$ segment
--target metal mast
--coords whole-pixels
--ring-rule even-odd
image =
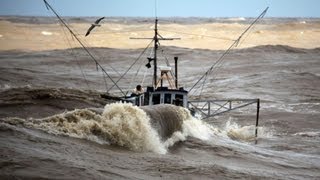
[[[154,84],[153,82],[155,88],[157,85],[157,52],[159,40],[158,37],[158,20],[156,17],[155,22],[155,26],[154,33],[155,31],[154,40],[154,59],[153,57],[154,63],[154,78],[153,76]]]
[[[154,88],[156,88],[157,84],[157,51],[160,44],[159,41],[162,40],[179,40],[182,38],[165,38],[161,36],[158,32],[158,18],[155,19],[154,37],[152,38],[135,38],[131,37],[130,39],[152,39],[154,42],[154,56],[152,58],[148,58],[149,62],[148,64],[152,61],[154,61],[154,67],[153,84]],[[148,65],[148,69],[149,68],[152,66]]]

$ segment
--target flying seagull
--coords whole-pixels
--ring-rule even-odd
[[[105,18],[106,17],[103,17],[98,19],[94,22],[95,23],[91,25],[91,26],[87,31],[86,35],[84,36],[88,36],[93,29],[97,26],[101,26],[99,23],[101,20]]]

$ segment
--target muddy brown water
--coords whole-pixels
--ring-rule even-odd
[[[126,104],[113,104],[114,100],[101,99],[100,94],[113,85],[108,78],[106,86],[101,74],[81,50],[73,50],[77,55],[70,55],[71,50],[61,50],[32,52],[14,51],[0,51],[0,58],[0,143],[0,176],[5,179],[165,179],[320,179],[320,172],[320,49],[301,49],[285,46],[260,46],[253,48],[233,51],[226,59],[223,65],[208,78],[202,96],[204,98],[261,98],[260,132],[257,145],[252,141],[254,118],[253,107],[205,121],[191,117],[187,110],[169,106],[139,108]],[[170,47],[163,47],[169,52],[168,57],[179,55],[180,85],[189,89],[209,65],[221,55],[222,51],[205,50]],[[116,80],[139,54],[140,50],[123,50],[107,48],[97,48],[93,49],[106,58],[100,62]],[[137,65],[118,85],[127,91],[134,89],[136,81],[151,73],[142,68],[135,79]],[[114,87],[109,93],[118,94],[118,90]],[[143,85],[147,86],[150,78],[147,76]],[[112,72],[110,65],[119,72]],[[144,67],[144,58],[140,63]],[[77,64],[81,64],[81,70]]]

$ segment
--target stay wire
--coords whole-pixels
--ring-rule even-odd
[[[132,76],[129,87],[130,89],[132,86],[133,82],[137,77],[143,65],[143,63],[141,63],[134,76]],[[144,77],[143,80],[144,82]]]
[[[44,0],[44,2],[48,10],[50,8],[51,10],[57,17],[61,22],[69,31],[74,37],[87,53],[96,64],[97,66],[101,68],[101,69],[108,77],[121,92],[124,96],[125,94],[122,90],[115,82],[107,72],[101,65],[97,60],[91,53],[84,45],[82,42],[72,30],[66,23],[58,14],[51,6],[46,0]]]
[[[103,71],[101,71],[102,75],[102,78],[105,85],[107,91],[107,83],[105,75]],[[94,49],[90,48],[88,44],[83,40],[82,40],[84,45],[89,49],[95,53],[96,54],[97,54],[96,50],[95,52]],[[98,70],[99,72],[99,66],[96,64],[95,64],[97,72]],[[100,59],[101,59],[99,56],[99,55],[95,55]]]
[[[152,40],[147,46],[140,54],[136,59],[125,72],[115,83],[118,83],[128,72],[137,62],[142,56],[153,42],[154,40],[153,38]],[[115,85],[114,85],[108,89],[107,93],[112,89]],[[126,95],[125,93],[124,95]]]
[[[65,38],[64,38],[67,42],[67,43],[69,46],[71,51],[71,55],[74,56],[74,57],[79,68],[83,77],[88,88],[88,90],[91,90],[92,91],[91,87],[90,87],[87,79],[83,69],[81,65],[80,64],[79,60],[75,52],[74,53],[74,49],[72,45],[71,44],[66,32],[65,33],[65,29],[63,25],[64,24],[59,23],[63,32]]]
[[[164,50],[161,45],[160,48],[161,51],[160,51],[163,56],[165,59],[166,65],[169,67],[171,67],[170,63],[165,53],[164,54]],[[173,71],[170,71],[170,75],[173,76],[171,77],[175,79],[175,75]]]
[[[91,44],[86,41],[86,39],[81,38],[81,40],[86,47],[95,53],[97,57],[103,61],[105,60],[105,57],[93,47],[92,46]],[[121,75],[109,62],[106,62],[106,65],[110,67],[112,71],[114,71],[116,74]],[[74,30],[76,33],[75,33],[78,37],[82,35],[78,33],[75,31],[77,30]]]
[[[200,82],[207,76],[211,73],[214,67],[223,60],[223,59],[234,47],[238,46],[239,42],[243,36],[245,34],[246,34],[259,19],[263,18],[267,11],[269,7],[268,7],[250,24],[241,34],[230,46],[222,55],[212,66],[208,69],[194,85],[190,88],[189,92],[191,92],[198,84]],[[205,83],[205,80],[207,79],[204,79],[203,83]]]

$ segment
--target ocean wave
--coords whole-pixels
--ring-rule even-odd
[[[231,139],[243,141],[254,141],[256,137],[255,134],[256,127],[254,125],[246,126],[240,126],[236,123],[235,123],[230,120],[228,120],[225,126],[224,131]],[[271,130],[265,127],[258,127],[258,132],[257,136],[260,138],[267,138],[272,137],[273,134]]]
[[[5,119],[5,122],[14,125],[22,125],[29,128],[39,129],[51,134],[71,137],[85,139],[101,144],[112,144],[124,147],[137,152],[153,152],[161,154],[167,153],[169,147],[173,146],[177,142],[187,140],[188,137],[196,138],[206,142],[213,142],[216,138],[227,137],[235,140],[250,141],[255,139],[255,126],[246,126],[242,127],[229,121],[224,129],[219,129],[214,126],[192,116],[188,110],[184,108],[171,105],[159,105],[142,107],[142,108],[126,103],[107,104],[103,109],[96,108],[86,109],[77,109],[41,119],[32,119],[10,118]],[[259,135],[265,135],[263,128],[259,128]]]
[[[298,48],[290,46],[284,45],[259,45],[261,46],[257,46],[249,48],[241,49],[237,51],[244,52],[255,52],[264,53],[268,52],[273,53],[280,53],[278,52],[287,53],[301,53],[316,52],[320,52],[319,49],[320,48],[310,49]]]
[[[299,132],[294,134],[295,136],[310,137],[320,137],[320,131],[316,132],[313,131],[309,132]]]
[[[68,112],[52,116],[47,118],[29,121],[24,124],[29,127],[39,129],[52,134],[62,135],[94,141],[100,144],[113,144],[129,148],[134,151],[150,151],[162,154],[166,153],[166,150],[155,130],[151,127],[150,120],[144,111],[137,107],[130,104],[114,103],[115,104],[106,105],[102,114],[98,114],[88,109],[81,109]]]
[[[48,31],[42,31],[41,34],[45,36],[49,36],[53,35],[53,33]]]

